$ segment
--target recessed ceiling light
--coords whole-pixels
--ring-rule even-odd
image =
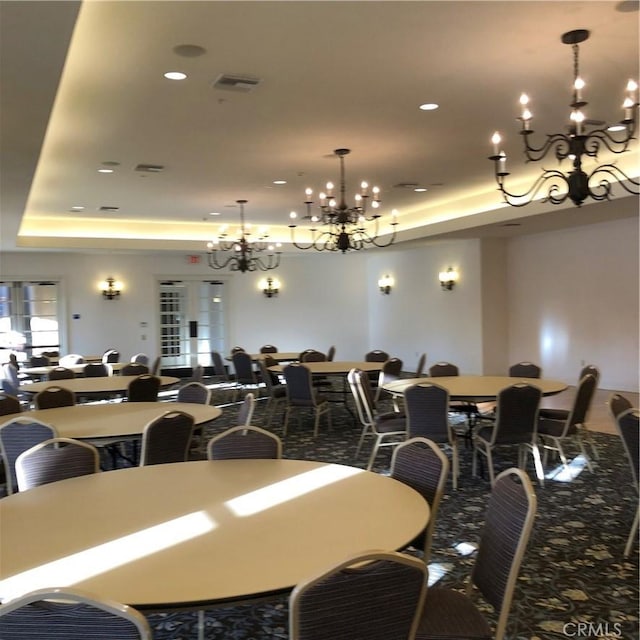
[[[97,171],[101,173],[113,173],[114,170],[112,169],[105,168],[101,168],[97,170]]]
[[[164,73],[164,77],[171,80],[183,80],[187,78],[187,76],[185,73],[176,71],[170,71],[172,72],[168,72]]]
[[[210,212],[209,215],[214,216],[218,216],[222,214],[219,212]]]
[[[287,181],[285,180],[274,180],[273,183],[275,185],[282,185],[287,184]]]
[[[71,211],[82,211],[86,208],[83,206],[72,206],[70,210]]]
[[[426,111],[435,110],[439,108],[439,105],[435,103],[425,103],[419,106],[420,109]]]
[[[427,190],[427,188],[421,187],[416,187],[415,189],[414,187],[414,192],[426,192]]]

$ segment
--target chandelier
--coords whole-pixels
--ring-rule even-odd
[[[265,271],[279,267],[281,251],[277,251],[273,244],[267,242],[268,236],[265,230],[255,241],[250,241],[250,235],[245,224],[244,213],[244,206],[248,200],[236,200],[240,208],[240,237],[236,240],[229,240],[226,224],[222,226],[217,238],[207,244],[209,267],[213,269],[222,269],[228,266],[231,271],[250,272],[258,270]],[[227,256],[225,252],[232,252]]]
[[[392,234],[385,242],[379,240],[379,220],[381,216],[377,211],[381,204],[379,188],[374,186],[369,194],[369,185],[363,181],[360,186],[360,193],[355,195],[355,206],[348,206],[345,197],[346,187],[345,178],[344,157],[350,153],[350,149],[338,149],[333,152],[340,160],[340,182],[338,199],[334,194],[334,185],[330,181],[326,186],[327,191],[319,193],[319,208],[317,213],[312,213],[312,190],[308,187],[305,192],[306,218],[311,221],[311,240],[307,245],[297,242],[295,236],[297,213],[292,211],[289,216],[292,221],[290,225],[292,244],[299,249],[305,250],[313,248],[318,251],[340,251],[344,253],[349,250],[360,250],[368,246],[385,247],[391,245],[396,239],[397,211],[393,211],[391,220]],[[367,213],[369,199],[374,213]]]
[[[510,175],[506,168],[507,155],[500,149],[501,137],[497,131],[492,138],[493,154],[489,159],[493,161],[496,181],[506,203],[515,207],[525,206],[546,192],[541,201],[561,205],[568,197],[578,208],[589,197],[597,201],[610,199],[613,183],[618,182],[623,189],[634,195],[640,194],[640,182],[632,179],[613,163],[602,164],[588,174],[582,169],[583,157],[596,158],[600,150],[606,148],[610,153],[619,154],[627,152],[630,141],[634,139],[635,121],[634,112],[638,105],[638,83],[629,79],[623,104],[623,119],[614,127],[605,127],[602,122],[586,120],[583,110],[588,104],[583,98],[582,91],[585,85],[579,73],[579,44],[589,38],[589,30],[580,29],[567,32],[561,36],[561,42],[572,46],[574,61],[573,101],[569,105],[572,109],[567,133],[547,134],[547,139],[539,148],[531,145],[532,114],[529,108],[529,97],[524,93],[521,97],[522,113],[520,118],[522,125],[520,133],[524,143],[524,153],[528,162],[541,161],[551,150],[559,162],[567,158],[573,162],[573,169],[566,174],[557,169],[544,169],[528,191],[518,194],[508,191],[505,185],[505,178]],[[600,128],[588,130],[591,126],[600,126]]]

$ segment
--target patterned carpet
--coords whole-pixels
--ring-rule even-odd
[[[507,637],[516,640],[547,640],[563,638],[611,638],[638,639],[638,548],[625,560],[622,555],[637,501],[622,446],[617,437],[601,434],[593,434],[600,454],[593,474],[585,468],[580,472],[580,459],[576,460],[576,475],[571,481],[547,480],[543,489],[537,486],[538,513],[534,530],[521,570],[510,618]],[[454,492],[449,483],[441,505],[434,537],[430,571],[431,581],[442,575],[438,583],[461,589],[474,561],[467,545],[477,543],[489,494],[489,480],[471,477],[471,451],[462,447],[459,489]],[[311,436],[311,421],[305,421],[300,427],[294,421],[284,442],[284,457],[366,466],[367,448],[356,461],[355,452],[359,430],[343,407],[335,406],[333,410],[333,428],[329,431],[323,426],[317,439]],[[258,640],[287,638],[287,598],[283,597],[267,603],[212,609],[204,613],[206,639]],[[172,612],[148,614],[156,640],[194,640],[197,636],[198,613]],[[229,406],[206,432],[206,438],[235,424],[236,406]],[[387,471],[391,452],[387,450],[379,455],[375,471]],[[498,471],[514,464],[515,459],[498,456],[495,464]],[[265,402],[258,402],[253,423],[260,425]],[[280,420],[275,419],[273,431],[281,435]],[[486,606],[487,617],[493,621],[491,609]]]

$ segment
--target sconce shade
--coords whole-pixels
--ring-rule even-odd
[[[458,280],[459,274],[456,270],[450,267],[445,271],[441,271],[439,274],[439,281],[443,290],[451,291]]]
[[[390,294],[391,290],[395,283],[393,277],[386,275],[378,280],[378,285],[381,292],[386,295]]]
[[[101,291],[104,298],[110,300],[117,298],[121,295],[121,290],[123,286],[121,282],[117,281],[114,278],[110,277],[100,284]]]
[[[270,298],[275,296],[279,293],[279,289],[281,285],[278,280],[270,277],[263,279],[259,282],[259,286],[262,291],[266,297]]]

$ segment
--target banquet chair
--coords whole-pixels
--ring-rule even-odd
[[[333,345],[331,345],[327,352],[326,357],[327,361],[334,361],[336,351],[336,347]]]
[[[150,369],[149,373],[152,375],[156,376],[160,374],[161,368],[161,357],[157,356],[150,367]]]
[[[382,385],[399,379],[402,371],[403,361],[397,357],[393,357],[384,362],[383,366],[378,375],[378,382],[376,390],[375,399],[376,405],[381,399],[383,393],[387,393],[382,389]]]
[[[506,445],[518,445],[518,468],[525,469],[526,453],[531,450],[540,487],[544,485],[544,475],[538,443],[537,428],[539,408],[542,394],[538,387],[521,382],[502,389],[498,395],[495,420],[492,425],[479,427],[473,437],[472,474],[476,477],[478,453],[486,457],[491,487],[495,482],[493,452],[494,448]]]
[[[231,355],[232,355],[238,352],[245,352],[245,349],[242,347],[238,346],[234,346],[231,350]]]
[[[148,365],[141,363],[131,362],[122,366],[120,371],[120,375],[125,376],[137,376],[150,373]]]
[[[303,363],[310,362],[326,362],[327,358],[326,354],[314,349],[309,348],[300,353],[299,357],[299,361]],[[312,383],[315,388],[327,388],[328,391],[332,386],[331,380],[325,375],[314,375],[312,378]]]
[[[255,426],[247,425],[240,425],[226,430],[210,439],[207,446],[207,459],[212,460],[243,459],[280,459],[282,455],[282,442],[278,436],[270,432]]]
[[[14,493],[18,490],[15,468],[15,463],[19,455],[33,446],[44,441],[58,436],[54,427],[34,419],[16,416],[0,425],[0,446],[6,477],[6,486],[8,495]]]
[[[259,396],[259,382],[254,369],[253,362],[249,354],[243,350],[232,353],[232,362],[234,367],[236,384],[234,396],[234,401],[239,390],[245,391],[249,389],[254,389]]]
[[[29,360],[29,367],[45,367],[50,366],[50,358],[44,355],[32,355]]]
[[[161,416],[148,423],[143,431],[139,466],[141,466],[187,461],[194,425],[194,419],[192,415],[181,411],[168,411]]]
[[[13,414],[17,414],[22,412],[22,406],[19,399],[15,396],[4,392],[0,392],[0,416],[10,415]]]
[[[119,362],[120,358],[120,352],[114,349],[110,349],[105,351],[102,357],[102,363],[115,363]]]
[[[141,374],[130,382],[127,389],[127,401],[132,402],[153,402],[157,401],[160,387],[160,378],[151,374]]]
[[[202,383],[204,375],[204,365],[199,364],[192,368],[192,372],[190,377],[188,379],[189,382],[197,382]]]
[[[404,483],[422,495],[429,506],[429,519],[427,527],[408,546],[421,550],[425,564],[429,564],[432,539],[440,503],[449,471],[449,460],[435,442],[421,437],[415,437],[408,440],[398,445],[393,452],[391,461],[390,472],[391,477]]]
[[[260,349],[260,353],[264,354],[273,353],[277,353],[278,351],[277,347],[273,345],[269,344],[265,345],[263,345]]]
[[[113,373],[113,369],[109,364],[105,363],[86,363],[83,369],[83,373],[85,377],[102,377],[111,376]]]
[[[66,367],[80,364],[84,364],[84,359],[82,355],[76,354],[67,354],[67,355],[60,357],[58,362],[59,366]]]
[[[191,403],[207,405],[210,403],[211,397],[211,390],[207,388],[203,383],[194,381],[185,384],[178,389],[176,400],[178,402]]]
[[[132,356],[130,360],[131,363],[143,364],[144,365],[149,366],[150,360],[148,355],[144,353],[137,353]]]
[[[365,353],[365,362],[383,362],[387,361],[390,357],[388,353],[382,350],[373,350]]]
[[[503,640],[518,574],[534,522],[537,501],[534,489],[526,473],[520,469],[510,468],[498,475],[490,496],[476,557],[465,594],[452,588],[433,587],[429,589],[425,607],[417,631],[416,640],[442,640],[456,638],[468,640]],[[474,600],[473,595],[474,586],[497,613],[497,622],[494,632]]]
[[[630,400],[622,395],[617,393],[610,394],[607,404],[610,412],[615,423],[619,416],[625,411],[629,409],[633,406]]]
[[[426,353],[422,353],[419,358],[414,375],[414,377],[422,377],[424,373],[426,362]]]
[[[596,378],[589,373],[580,380],[575,395],[572,408],[568,412],[560,411],[556,414],[554,410],[539,410],[538,435],[543,444],[545,454],[544,459],[545,466],[548,451],[553,450],[557,452],[565,468],[569,466],[563,446],[565,441],[575,439],[590,471],[592,471],[593,467],[584,445],[583,436],[586,432],[586,419],[596,388]]]
[[[34,405],[36,410],[64,407],[74,406],[76,401],[74,392],[61,386],[50,386],[37,393],[34,397]]]
[[[242,425],[247,426],[251,424],[255,407],[255,397],[253,393],[247,393],[239,408],[237,419],[237,425]]]
[[[100,462],[98,450],[92,445],[81,441],[68,438],[57,437],[46,440],[37,444],[20,454],[16,460],[15,465],[18,491],[24,491],[35,487],[64,479],[100,472]]]
[[[629,461],[635,492],[639,494],[640,468],[640,412],[634,408],[629,408],[618,415],[616,421],[617,429],[623,443],[626,455]],[[637,543],[640,518],[640,505],[636,502],[636,512],[624,551],[624,558],[630,555],[634,542]]]
[[[317,575],[298,583],[291,593],[289,600],[289,640],[334,640],[344,638],[352,640],[413,640],[425,599],[427,571],[424,563],[408,555],[395,552],[369,551],[353,555]]]
[[[510,366],[508,372],[509,377],[528,378],[541,378],[542,370],[538,365],[527,361],[528,362],[520,362]]]
[[[312,376],[310,371],[303,363],[293,363],[284,367],[283,372],[286,383],[286,407],[283,430],[286,436],[290,414],[294,411],[312,410],[314,414],[314,436],[318,435],[319,422],[322,415],[326,416],[327,427],[331,428],[331,411],[329,402],[327,397],[317,392],[312,383]]]
[[[76,377],[74,371],[68,368],[61,366],[57,366],[50,370],[47,377],[49,381],[58,380],[68,379],[72,379]]]
[[[456,434],[449,422],[449,394],[446,389],[438,385],[424,382],[409,386],[404,393],[404,400],[408,438],[412,439],[418,437],[427,439],[438,444],[450,447],[452,460],[451,469],[453,490],[457,489],[459,473],[459,454]]]
[[[4,640],[97,640],[151,640],[152,634],[146,618],[139,612],[131,607],[108,600],[98,599],[87,592],[65,588],[36,590],[8,601],[0,606],[0,637]]]
[[[268,400],[265,408],[264,423],[267,428],[270,426],[278,405],[286,405],[286,389],[285,385],[281,384],[277,375],[269,370],[269,367],[278,363],[267,354],[264,358],[259,360],[258,364],[261,374],[262,379],[265,384]]]
[[[372,436],[375,440],[368,461],[367,470],[371,470],[379,450],[384,447],[395,447],[407,436],[407,426],[405,416],[397,412],[378,413],[375,407],[374,395],[367,372],[355,368],[350,370],[347,376],[347,380],[351,390],[358,417],[362,425],[362,429],[356,452],[356,459],[359,454],[366,438]]]

